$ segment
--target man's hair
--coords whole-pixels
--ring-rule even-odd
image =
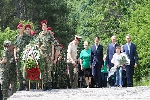
[[[127,37],[132,37],[128,34],[127,33],[126,37],[129,36]]]
[[[110,38],[112,39],[112,38],[117,36],[114,35]]]
[[[95,36],[96,39],[97,37],[98,41],[100,39],[99,36]]]

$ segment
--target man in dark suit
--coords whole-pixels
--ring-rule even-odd
[[[131,41],[130,35],[127,35],[126,38],[127,43],[125,44],[124,44],[123,48],[123,52],[125,52],[129,58],[130,60],[130,65],[127,65],[126,67],[126,71],[127,83],[127,87],[132,87],[133,85],[133,81],[134,67],[137,67],[138,59],[138,54],[137,53],[135,43],[134,45]]]
[[[109,44],[107,48],[107,52],[106,63],[110,70],[114,65],[114,64],[111,63],[111,61],[113,57],[113,56],[116,52],[116,46],[120,46],[116,43],[116,36],[112,36],[111,39],[112,43]],[[110,84],[109,82],[110,86],[114,86],[115,84],[115,78],[114,80],[115,76],[115,73],[113,77],[112,75],[109,80],[110,80]]]
[[[109,44],[107,48],[107,52],[106,63],[109,68],[109,69],[115,65],[111,63],[111,59],[112,61],[113,56],[116,52],[116,46],[118,46],[118,44],[116,42],[116,36],[112,36],[111,39],[112,43]]]
[[[95,43],[96,44],[92,45],[91,50],[91,57],[90,55],[91,59],[91,61],[90,59],[91,63],[90,61],[92,69],[92,73],[94,80],[94,81],[96,85],[96,87],[101,87],[101,68],[102,68],[104,63],[103,62],[103,46],[99,44],[99,38],[97,35],[95,38]]]

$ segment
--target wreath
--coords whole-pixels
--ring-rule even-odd
[[[38,63],[38,61],[40,58],[40,54],[38,49],[36,45],[31,43],[30,44],[26,46],[25,51],[24,49],[22,59],[24,62],[25,69],[27,76],[26,74],[26,78],[28,78],[30,80],[40,80],[39,76],[40,78],[40,71]]]

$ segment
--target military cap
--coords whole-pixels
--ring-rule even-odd
[[[25,26],[25,30],[26,28],[30,28],[31,30],[31,26],[32,25],[28,24]]]
[[[54,39],[58,42],[59,42],[59,39],[57,38]]]
[[[51,32],[52,35],[54,35],[54,32]]]
[[[51,27],[47,27],[47,30],[51,30],[52,32],[52,28]]]
[[[58,46],[63,49],[64,49],[63,45],[61,44],[58,45]]]
[[[42,20],[41,22],[41,26],[43,23],[47,24],[47,20]]]
[[[35,35],[36,34],[35,31],[31,30],[31,35]]]
[[[23,27],[23,24],[21,23],[19,23],[17,27],[19,29],[21,27]]]
[[[79,41],[82,37],[81,36],[75,35],[75,39],[77,39]]]
[[[3,47],[7,47],[13,44],[12,43],[12,42],[8,40],[5,40],[3,44],[5,46]]]

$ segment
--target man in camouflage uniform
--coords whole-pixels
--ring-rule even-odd
[[[58,56],[60,55],[60,51],[62,50],[62,47],[60,47],[59,41],[56,37],[54,41],[55,47],[54,48],[55,52],[55,56],[54,63],[55,65],[58,60]]]
[[[10,81],[9,79],[11,85],[10,88],[12,91],[12,93],[15,93],[16,92],[17,78],[17,74],[16,69],[17,71],[16,64],[14,57],[14,45],[11,43],[9,47],[10,53],[10,58],[11,56],[10,62],[9,73],[9,77]]]
[[[64,52],[64,48],[62,44],[57,45],[61,48],[60,49],[58,53],[58,63],[57,61],[58,68],[57,66],[58,70],[58,83],[60,88],[67,88],[67,84],[68,86],[67,82],[66,69],[67,64],[66,61],[66,54]]]
[[[51,27],[47,27],[47,31],[49,32],[52,37],[53,38],[54,38],[54,52],[55,56],[54,54],[54,59],[53,63],[56,64],[57,60],[57,58],[59,54],[61,47],[57,45],[59,45],[59,40],[56,38],[54,36],[54,32],[52,32],[52,28]]]
[[[30,24],[27,24],[25,27],[25,33],[27,34],[28,40],[28,41],[32,41],[33,39],[33,35],[31,33],[32,30],[30,29],[32,29]],[[26,90],[29,90],[29,87],[28,89],[29,85],[29,83],[28,85],[29,81],[27,79],[25,84],[24,85],[26,86],[24,86]],[[35,89],[36,85],[35,86],[35,81],[34,83],[30,83],[30,89]],[[24,73],[23,72],[23,74],[24,74]]]
[[[18,80],[20,84],[19,91],[20,89],[20,91],[24,89],[23,78],[23,77],[22,73],[20,69],[21,69],[21,53],[23,52],[23,48],[28,44],[29,44],[30,40],[27,34],[25,33],[24,32],[24,28],[22,23],[20,23],[17,27],[19,31],[19,34],[15,37],[14,48],[14,56],[15,60],[17,63],[16,62],[17,66],[17,71],[18,69],[17,76]]]
[[[44,20],[41,22],[41,26],[43,31],[40,32],[38,38],[38,43],[40,50],[41,54],[44,58],[44,61],[45,63],[43,77],[44,87],[44,91],[47,90],[51,89],[52,76],[51,75],[52,68],[54,57],[54,37],[49,33],[51,32],[47,30],[47,22],[48,21]]]
[[[62,45],[60,44],[58,39],[56,37],[54,41],[55,46],[54,47],[55,53],[55,57],[54,64],[55,64],[57,65],[53,66],[53,87],[56,88],[61,88],[65,79],[63,73],[66,71],[64,70],[63,69],[64,64],[62,64],[62,62],[60,60],[63,55],[62,54]],[[58,60],[59,57],[59,62]],[[63,77],[63,81],[62,79]]]
[[[0,63],[2,66],[1,67],[2,71],[1,69],[2,73],[2,77],[1,75],[2,83],[2,88],[3,96],[4,100],[8,100],[6,99],[10,96],[8,96],[8,91],[10,83],[9,81],[10,79],[9,74],[10,62],[11,56],[9,48],[10,44],[11,44],[10,41],[6,40],[5,42],[4,40],[4,45],[3,43],[4,49],[2,53],[2,61],[1,59]]]

